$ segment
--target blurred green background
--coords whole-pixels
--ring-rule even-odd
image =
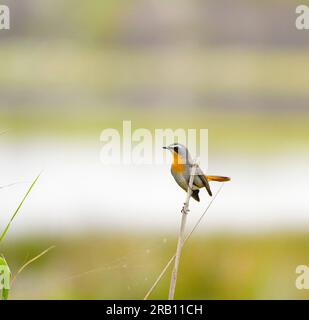
[[[309,293],[295,288],[295,268],[301,264],[309,264],[309,204],[307,198],[309,119],[309,51],[308,32],[295,30],[297,1],[215,0],[126,0],[120,1],[40,0],[2,1],[11,9],[11,31],[0,31],[0,132],[8,130],[0,136],[2,179],[0,186],[18,181],[20,185],[0,190],[1,210],[0,227],[4,227],[29,182],[40,170],[44,169],[42,180],[10,231],[9,236],[0,248],[15,272],[27,257],[32,257],[51,245],[56,245],[55,249],[24,271],[13,286],[12,299],[103,299],[124,298],[141,299],[175,250],[180,207],[185,195],[176,188],[167,167],[126,168],[117,175],[117,168],[101,168],[99,156],[101,131],[106,128],[122,129],[122,120],[131,120],[135,128],[184,128],[209,128],[209,171],[234,178],[224,189],[209,219],[187,244],[182,259],[176,298],[186,299],[308,299]],[[169,280],[167,275],[152,297],[163,299],[167,296]],[[137,198],[134,189],[147,183],[145,173],[150,174],[152,185],[141,190]],[[194,204],[192,217],[197,218],[202,209]],[[112,184],[115,191],[110,195],[108,187]]]
[[[175,251],[176,236],[167,242],[158,236],[123,234],[112,233],[105,236],[89,235],[51,239],[34,238],[11,243],[3,247],[7,260],[16,267],[27,259],[36,255],[52,243],[57,247],[33,264],[17,277],[12,287],[12,298],[17,299],[142,299],[155,281]],[[297,290],[295,286],[295,266],[301,261],[307,262],[308,256],[308,242],[309,238],[307,234],[269,233],[252,236],[220,233],[210,237],[198,235],[186,245],[181,262],[176,298],[180,299],[308,299],[307,290]],[[151,297],[155,299],[166,299],[169,287],[170,273],[169,271]]]

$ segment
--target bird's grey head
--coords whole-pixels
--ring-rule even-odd
[[[191,163],[192,161],[191,157],[189,152],[185,146],[179,143],[174,143],[166,147],[162,147],[165,149],[169,150],[173,153],[175,153],[179,155],[182,159],[183,160],[187,163]]]

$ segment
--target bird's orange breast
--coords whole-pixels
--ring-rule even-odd
[[[177,154],[179,153],[173,152],[173,159],[172,170],[177,173],[183,173],[185,170],[185,161]]]

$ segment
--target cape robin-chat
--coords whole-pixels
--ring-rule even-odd
[[[193,163],[190,153],[184,145],[177,143],[175,143],[163,148],[169,150],[170,150],[173,156],[173,162],[171,166],[171,173],[179,186],[186,191],[187,191],[191,174]],[[200,201],[199,194],[199,189],[205,187],[209,195],[212,196],[212,193],[210,188],[209,181],[225,182],[232,180],[228,177],[220,176],[215,176],[205,175],[198,165],[197,166],[192,188],[192,196],[196,201]]]

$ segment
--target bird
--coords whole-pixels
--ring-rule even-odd
[[[183,145],[179,143],[174,143],[168,146],[164,146],[163,149],[166,149],[172,152],[173,158],[173,162],[171,166],[171,173],[177,183],[181,188],[187,192],[188,190],[192,167],[193,167],[193,161],[189,152],[187,148]],[[197,166],[195,176],[193,181],[191,197],[195,200],[199,202],[200,201],[199,192],[201,188],[205,187],[209,195],[212,196],[212,192],[210,188],[209,181],[226,182],[232,180],[228,177],[222,176],[217,176],[205,175],[199,166]]]

